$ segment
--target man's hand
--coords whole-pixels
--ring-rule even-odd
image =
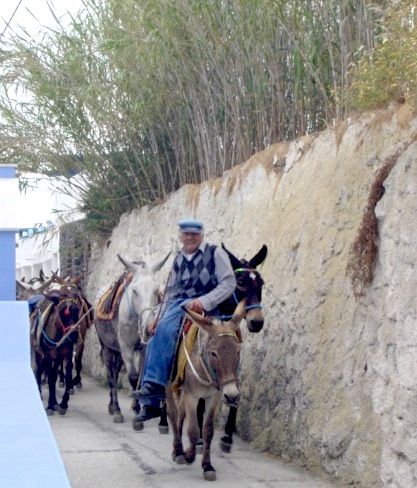
[[[148,325],[148,332],[150,336],[152,336],[156,333],[155,332],[157,325],[157,319],[153,319]]]
[[[201,314],[204,312],[204,308],[201,302],[198,298],[196,298],[186,304],[187,309],[191,310],[200,314]]]

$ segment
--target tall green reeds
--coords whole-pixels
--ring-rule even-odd
[[[74,18],[70,28],[57,28],[46,33],[41,43],[16,37],[0,50],[3,90],[0,105],[2,121],[0,128],[0,161],[15,162],[22,168],[58,174],[83,170],[88,183],[81,188],[81,202],[92,228],[104,233],[109,232],[122,213],[134,207],[159,201],[183,184],[216,177],[272,143],[322,129],[328,123],[345,115],[346,105],[338,94],[345,92],[350,83],[348,69],[357,52],[369,52],[373,47],[385,1],[349,0],[86,0],[84,13]],[[30,96],[26,102],[14,101],[11,89],[16,86]]]

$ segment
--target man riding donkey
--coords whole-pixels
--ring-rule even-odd
[[[149,327],[149,333],[153,336],[147,346],[147,352],[142,377],[141,387],[138,393],[141,410],[137,420],[143,422],[161,415],[160,405],[165,396],[165,388],[170,379],[178,339],[181,329],[185,312],[183,307],[201,314],[205,312],[215,316],[217,306],[234,293],[236,285],[235,275],[228,254],[221,248],[204,242],[204,230],[202,222],[194,219],[186,219],[178,222],[179,230],[179,238],[183,246],[175,257],[168,280],[159,321],[152,323]]]

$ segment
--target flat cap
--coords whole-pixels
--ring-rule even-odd
[[[179,227],[182,232],[191,233],[201,233],[203,230],[203,224],[201,221],[194,219],[183,219],[177,222]]]

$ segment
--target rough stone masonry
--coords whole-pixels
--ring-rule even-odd
[[[141,208],[123,216],[108,241],[94,246],[87,294],[92,301],[99,289],[115,280],[123,270],[115,255],[157,262],[177,239],[176,220],[192,215],[205,221],[207,241],[219,244],[223,241],[238,257],[250,257],[266,242],[269,254],[261,270],[266,283],[263,302],[267,324],[259,334],[244,333],[241,374],[242,397],[238,418],[239,434],[259,449],[267,450],[300,463],[315,471],[329,473],[336,478],[363,487],[392,487],[405,488],[417,486],[417,313],[416,308],[417,272],[417,120],[409,106],[401,105],[346,121],[320,133],[271,146],[217,179],[181,188],[160,205]],[[362,238],[376,245],[372,282],[356,295],[347,269],[358,255],[351,250],[362,228]],[[385,190],[379,200],[367,210],[376,217],[377,231],[374,235],[363,223],[373,185],[381,168],[394,158],[394,164],[382,185]],[[97,338],[93,330],[88,337],[85,366],[95,377],[103,377]],[[159,272],[162,286],[167,275],[169,265]]]

